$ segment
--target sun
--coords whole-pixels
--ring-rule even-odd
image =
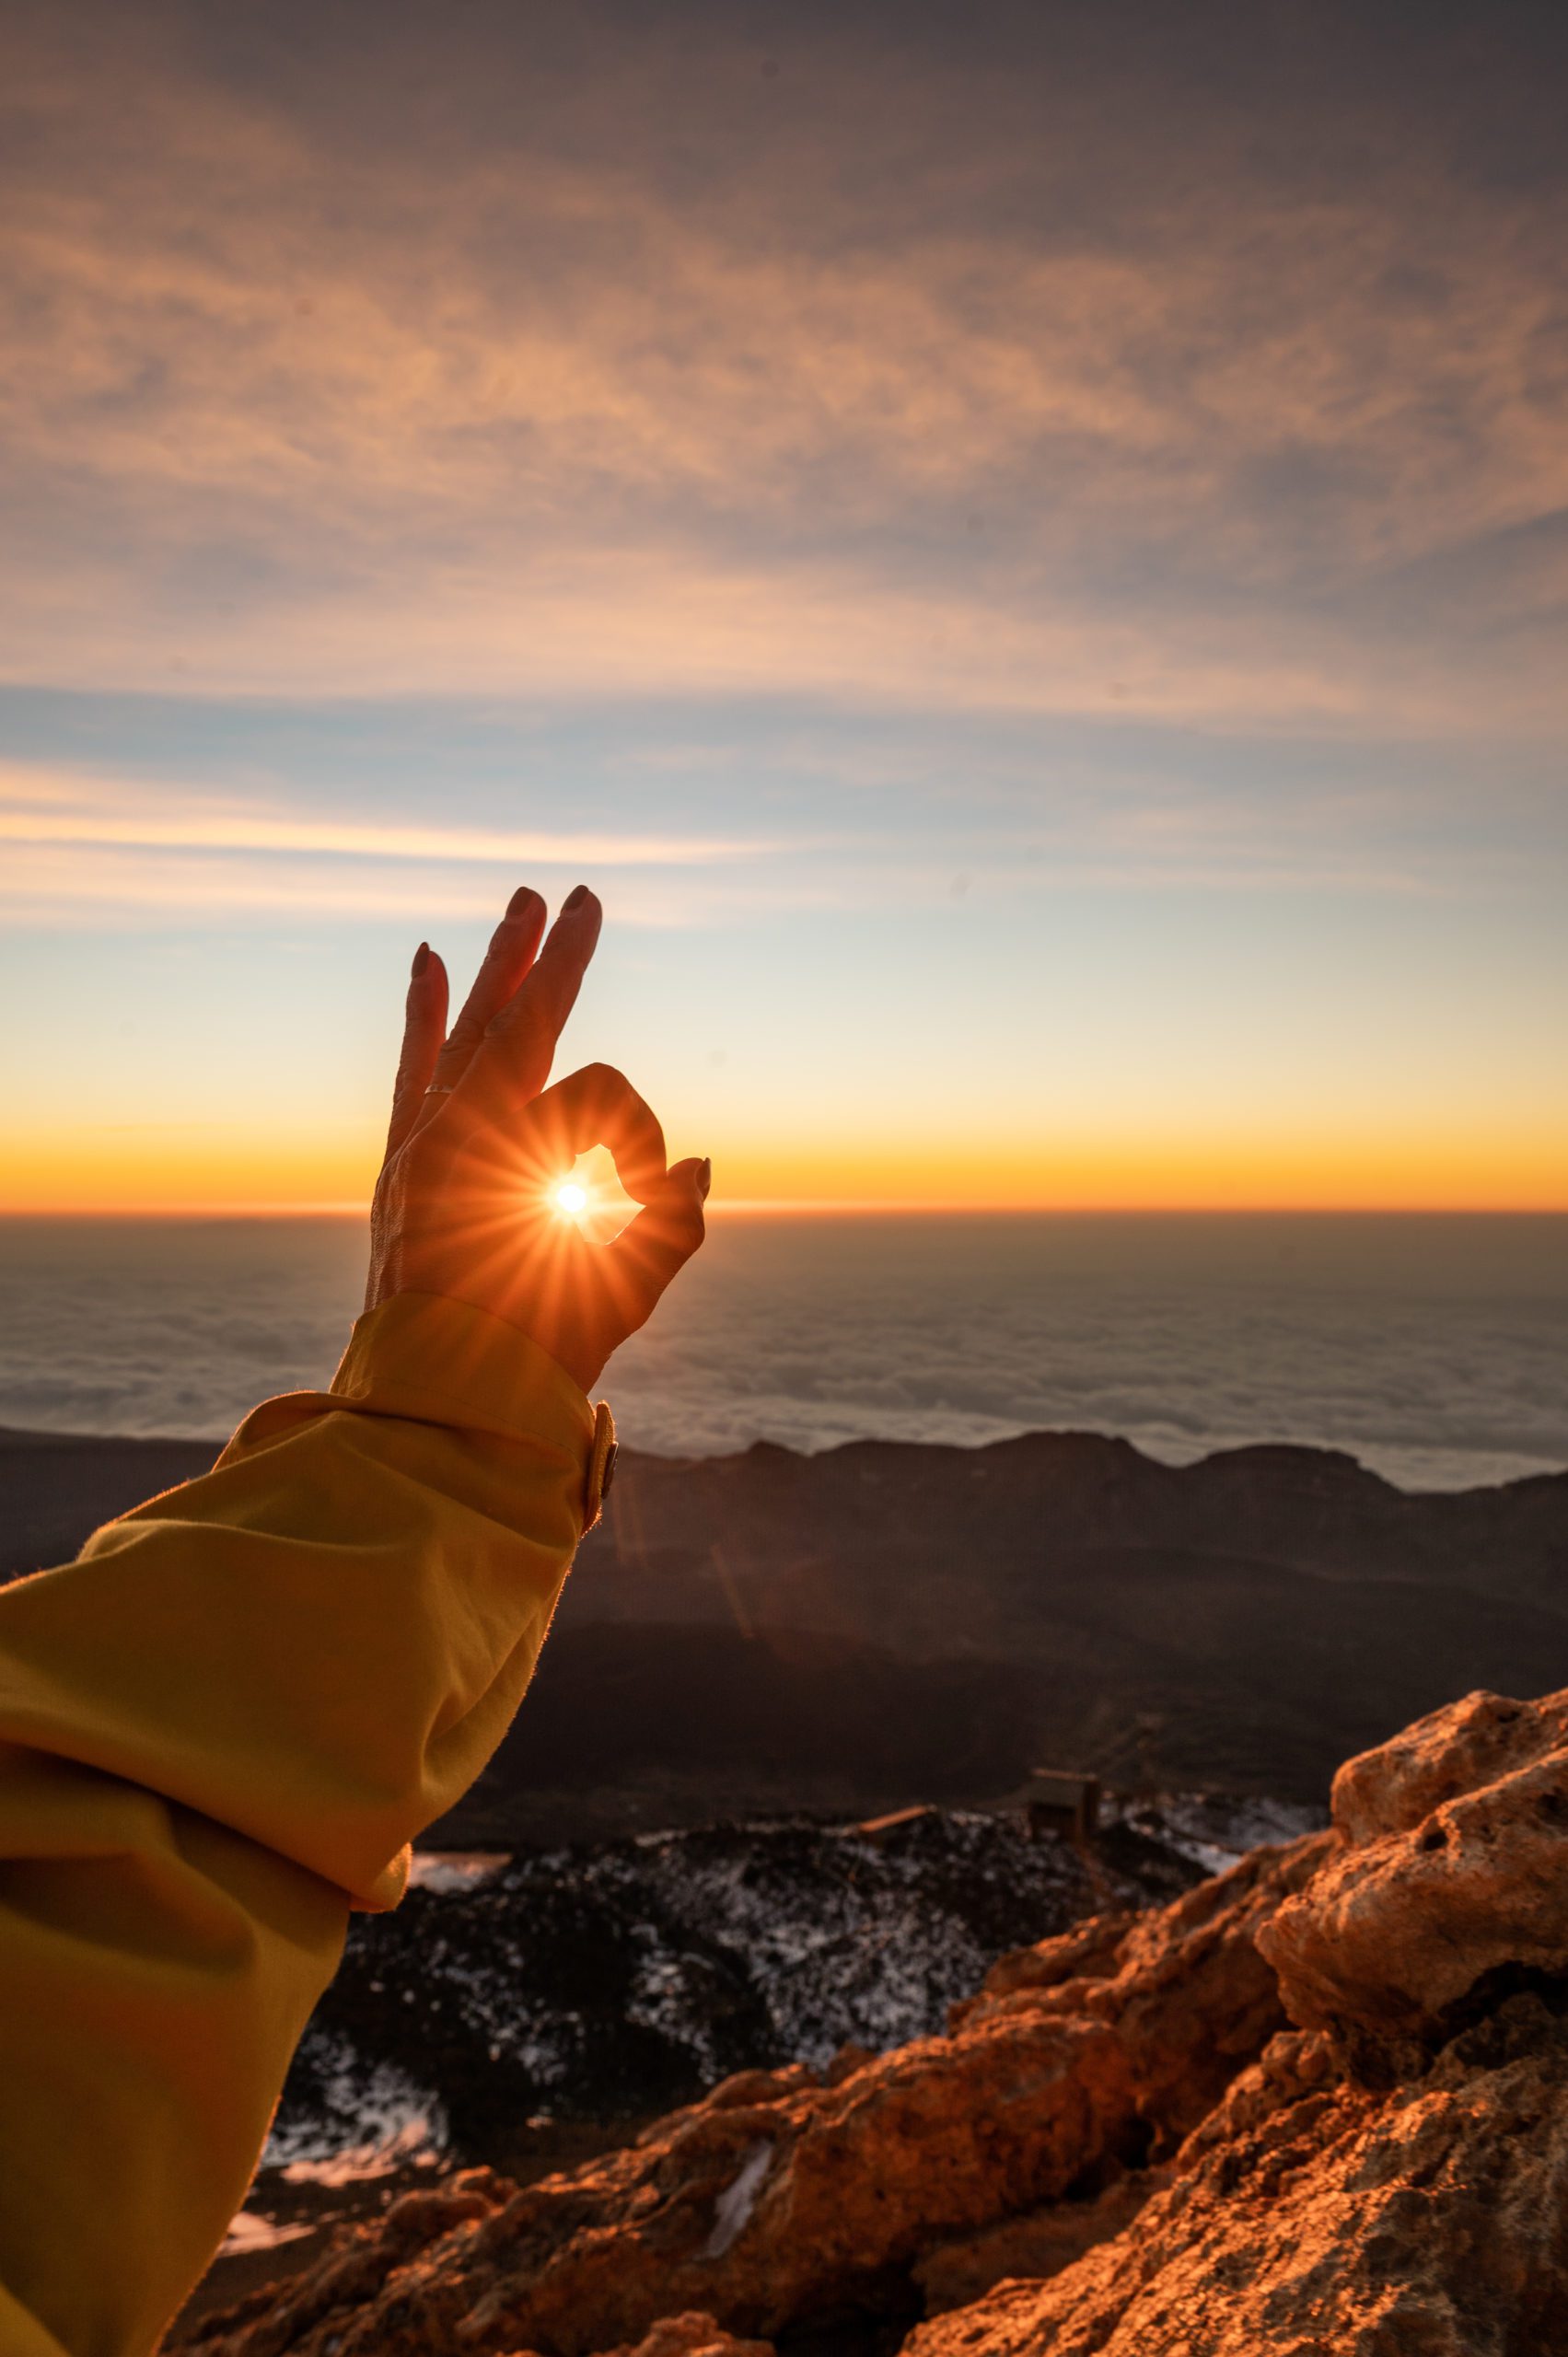
[[[639,1205],[622,1189],[612,1154],[601,1144],[581,1152],[568,1167],[557,1166],[534,1202],[552,1220],[568,1224],[577,1238],[587,1245],[603,1246],[614,1240],[636,1212]]]

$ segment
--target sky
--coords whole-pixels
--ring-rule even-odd
[[[992,5],[598,6],[491,0],[98,6],[9,0],[0,47],[0,1209],[99,1210],[362,1203],[375,1174],[410,955],[428,936],[462,983],[514,885],[600,892],[606,937],[562,1054],[620,1063],[664,1117],[672,1154],[711,1153],[716,1204],[1568,1208],[1568,666],[1562,656],[1568,586],[1568,16],[1547,6]]]

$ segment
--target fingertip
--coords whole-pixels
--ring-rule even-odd
[[[513,893],[507,904],[504,921],[512,922],[533,913],[544,906],[542,896],[531,887],[519,886]]]
[[[412,967],[407,996],[409,1019],[423,1026],[445,1028],[448,982],[442,957],[426,944],[422,944]]]
[[[579,884],[562,902],[553,933],[577,955],[584,955],[583,943],[596,940],[603,920],[602,903],[589,887]]]
[[[553,959],[587,964],[593,952],[602,923],[602,906],[587,886],[579,886],[562,902],[544,945]]]
[[[650,1201],[655,1213],[700,1241],[705,1230],[705,1202],[707,1188],[704,1176],[708,1167],[704,1158],[691,1157],[670,1167],[660,1188]]]

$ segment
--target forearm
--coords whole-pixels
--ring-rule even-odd
[[[365,1323],[331,1393],[278,1399],[251,1417],[212,1473],[99,1533],[76,1562],[0,1596],[0,2285],[72,2352],[146,2350],[214,2247],[250,2176],[295,2041],[340,1955],[348,1906],[393,1904],[401,1888],[403,1845],[465,1790],[495,1747],[526,1685],[594,1492],[594,1422],[582,1397],[545,1355],[483,1314],[404,1296]]]

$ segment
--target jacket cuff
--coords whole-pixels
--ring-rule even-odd
[[[441,1423],[516,1441],[543,1443],[574,1459],[583,1470],[585,1532],[598,1522],[618,1454],[612,1416],[606,1402],[592,1405],[563,1366],[520,1329],[467,1303],[439,1295],[408,1293],[392,1295],[357,1320],[328,1395],[357,1410]]]

